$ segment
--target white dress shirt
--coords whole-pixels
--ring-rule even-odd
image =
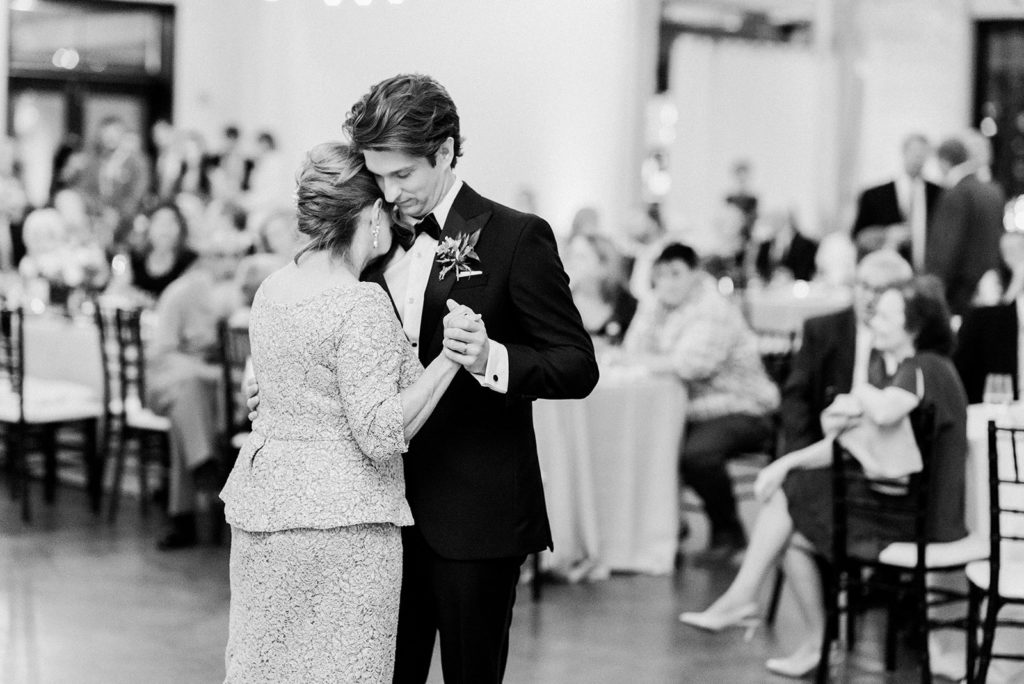
[[[927,220],[927,206],[925,180],[919,176],[914,178],[904,175],[896,178],[895,182],[899,206],[911,234],[911,252],[913,265],[916,271],[923,271],[925,259]]]
[[[403,325],[404,331],[414,349],[418,350],[425,292],[439,242],[426,233],[420,233],[408,251],[395,257],[385,270],[384,277]],[[490,338],[487,364],[483,374],[472,374],[480,384],[500,393],[507,393],[509,369],[507,348]],[[457,176],[450,189],[431,211],[442,230],[456,198],[464,183]]]
[[[867,326],[858,323],[856,330],[856,341],[852,387],[868,382],[868,376],[869,364],[872,346],[872,334],[870,330]]]

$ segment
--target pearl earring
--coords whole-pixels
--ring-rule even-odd
[[[378,242],[380,227],[379,214],[376,218],[372,233],[373,239],[372,247],[377,250],[379,242]]]

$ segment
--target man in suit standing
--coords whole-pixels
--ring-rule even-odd
[[[977,175],[978,161],[969,158],[967,146],[958,138],[950,138],[942,142],[936,153],[945,177],[946,189],[936,207],[934,218],[929,227],[925,260],[925,271],[937,276],[945,286],[947,299],[954,314],[963,314],[969,307],[979,281],[984,273],[999,266],[999,242],[1004,230],[1003,222],[1006,200],[1002,190],[995,182],[981,180]]]
[[[868,328],[878,298],[887,288],[910,281],[913,275],[910,265],[892,250],[883,249],[868,254],[860,262],[857,269],[853,306],[835,313],[809,319],[804,324],[802,342],[783,390],[781,407],[783,454],[823,439],[820,421],[821,413],[838,394],[848,393],[854,384],[867,381],[871,356],[871,334]]]
[[[415,224],[415,236],[409,248],[366,277],[381,284],[389,292],[408,337],[425,364],[441,353],[447,300],[452,299],[482,315],[482,322],[460,316],[449,347],[466,358],[469,372],[458,374],[405,456],[407,497],[417,524],[403,530],[404,566],[394,682],[423,682],[427,680],[436,634],[440,633],[442,666],[445,682],[488,683],[502,680],[508,651],[508,635],[520,567],[527,555],[552,546],[532,424],[531,400],[585,397],[599,379],[593,347],[574,306],[551,228],[539,217],[509,209],[477,194],[454,173],[462,143],[456,106],[441,84],[423,75],[399,75],[377,84],[350,110],[344,127],[386,195],[406,222]],[[448,239],[475,241],[475,258],[452,254]]]
[[[861,255],[885,247],[895,249],[919,271],[923,268],[927,231],[941,187],[923,178],[922,171],[930,152],[929,143],[923,135],[915,133],[907,136],[902,145],[903,173],[893,180],[865,190],[858,200],[857,214],[852,230],[852,236]]]

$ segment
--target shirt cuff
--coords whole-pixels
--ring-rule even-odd
[[[484,374],[473,374],[473,376],[482,386],[502,394],[507,394],[508,390],[509,370],[509,361],[507,348],[499,342],[489,340],[489,354]]]

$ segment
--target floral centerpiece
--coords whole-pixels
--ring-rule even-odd
[[[67,306],[73,292],[79,291],[87,294],[99,292],[110,278],[104,253],[97,245],[66,245],[39,254],[27,255],[19,263],[19,273],[27,281],[44,282],[48,290],[46,297],[52,305]]]

